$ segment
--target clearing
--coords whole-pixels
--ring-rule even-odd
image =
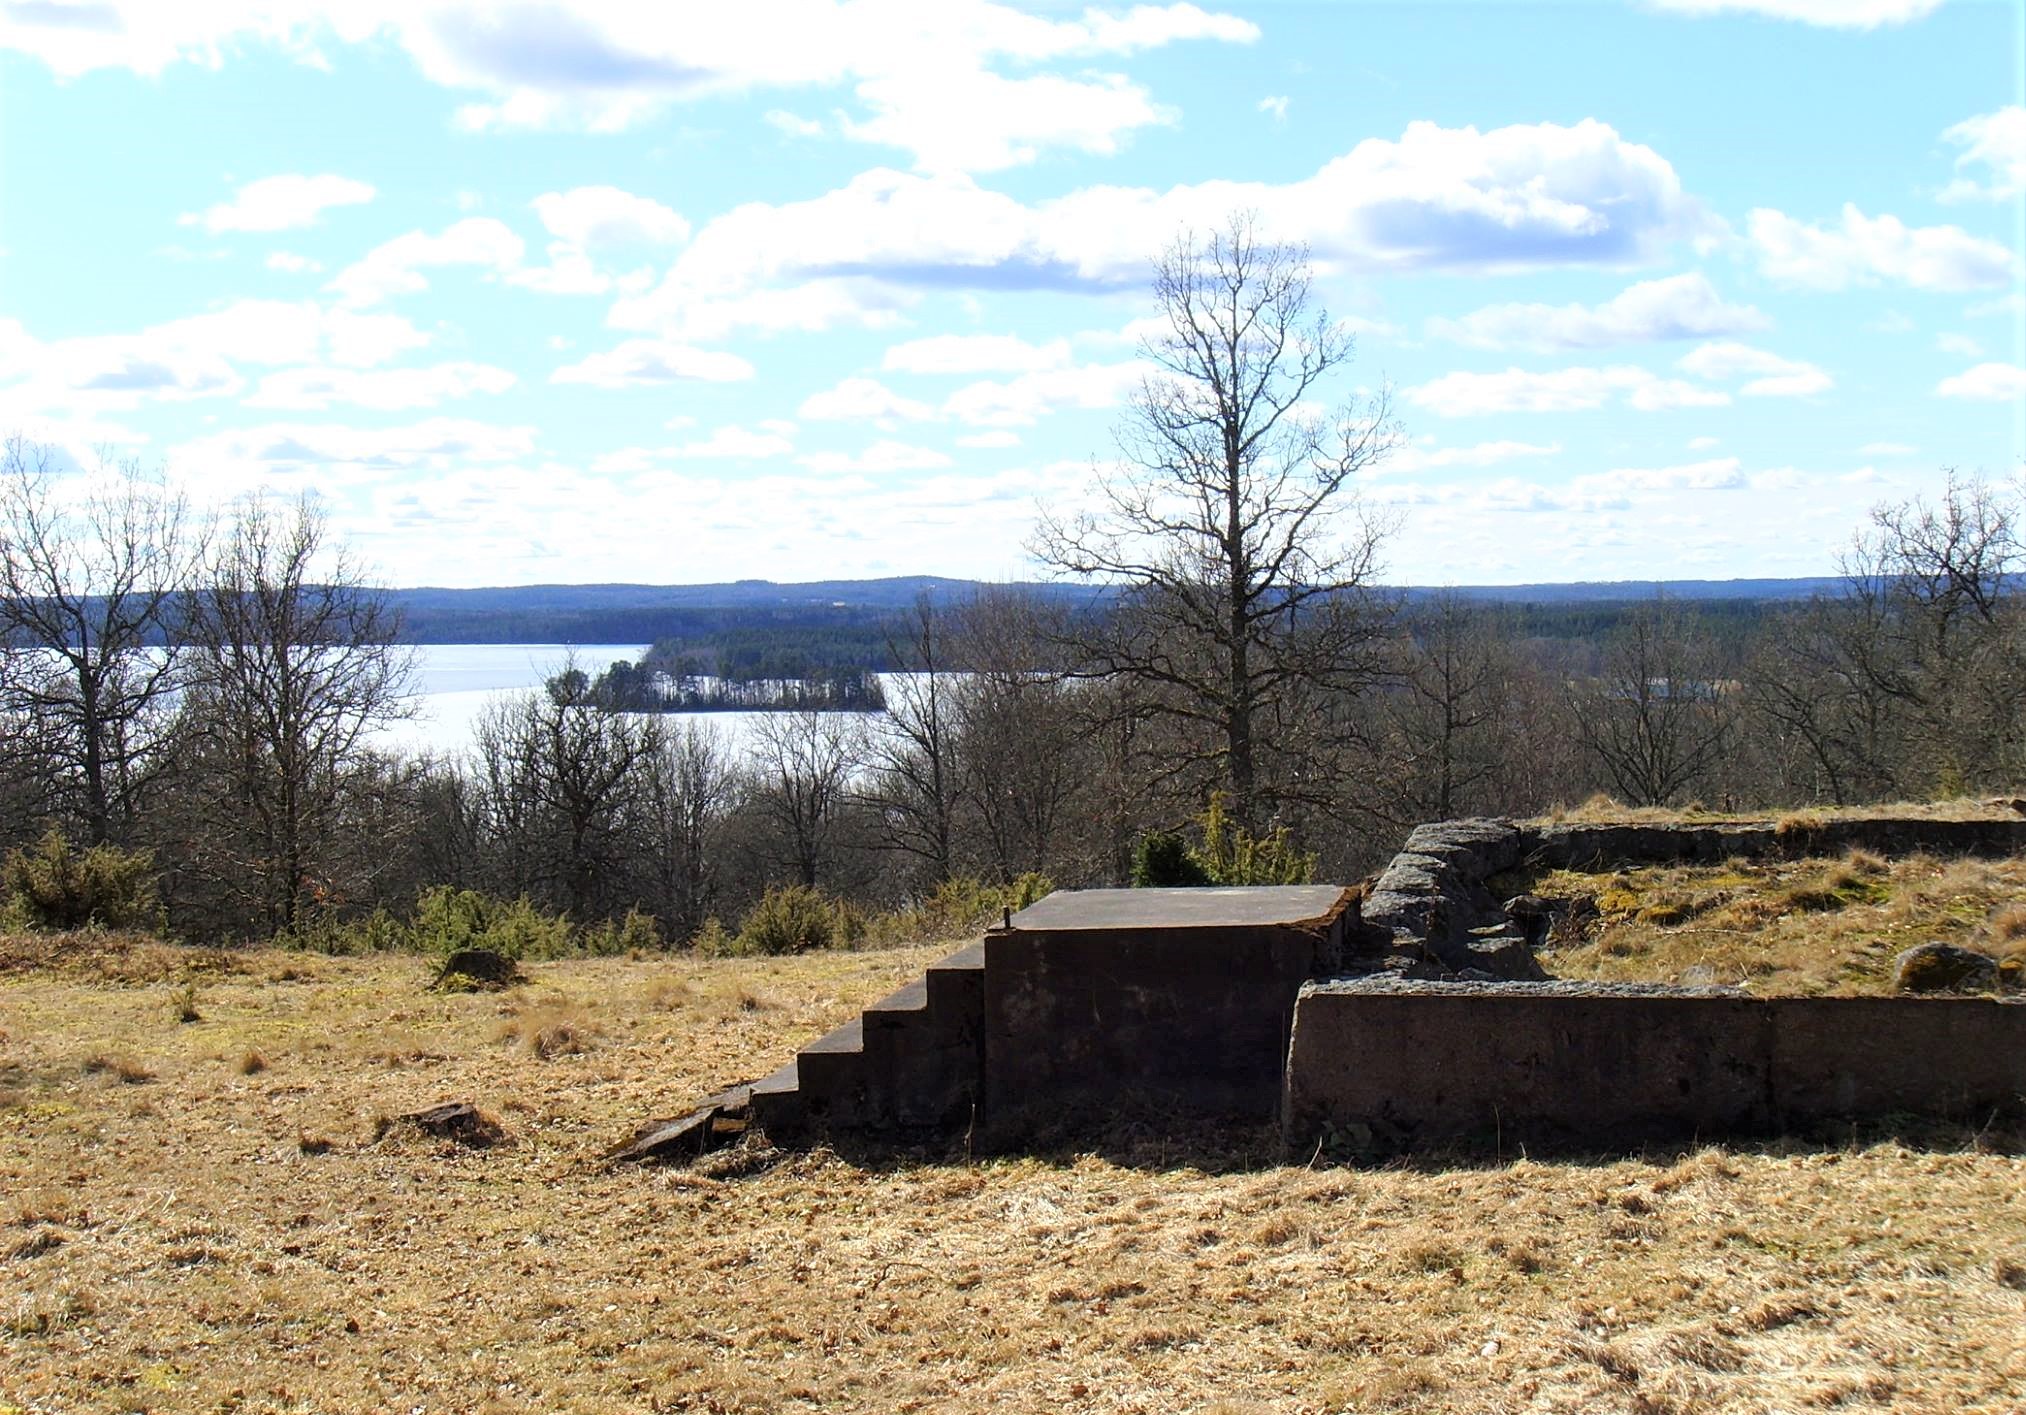
[[[1590,1161],[1433,1157],[1378,1169],[1276,1164],[1267,1136],[1201,1142],[1123,1131],[1093,1152],[1022,1156],[791,1154],[736,1147],[691,1170],[600,1169],[605,1147],[720,1084],[763,1073],[946,950],[919,948],[755,960],[601,959],[529,965],[527,984],[506,993],[432,994],[425,960],[181,951],[140,939],[0,939],[0,1408],[42,1411],[1181,1411],[1680,1412],[1844,1409],[2016,1412],[2026,1403],[2026,1166],[2016,1137],[1914,1129]],[[472,1150],[380,1122],[448,1100],[472,1100],[504,1126],[504,1143]],[[1597,970],[1730,965],[1666,951],[1688,925],[1657,923],[1645,954],[1590,945]],[[1722,913],[1697,901],[1740,885],[1684,878],[1671,884],[1701,923]],[[1849,967],[1808,964],[1806,987],[1857,985]]]

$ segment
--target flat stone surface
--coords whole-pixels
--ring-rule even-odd
[[[1014,931],[1142,931],[1174,928],[1245,927],[1297,924],[1321,919],[1337,907],[1347,891],[1336,885],[1296,886],[1059,890],[1011,917]]]
[[[1496,997],[1589,999],[1608,998],[1707,998],[1738,999],[1750,996],[1741,989],[1720,985],[1676,985],[1656,983],[1609,983],[1580,980],[1509,980],[1489,981],[1412,979],[1395,974],[1377,974],[1356,978],[1324,980],[1303,985],[1301,997],[1337,995],[1392,995],[1442,997]]]

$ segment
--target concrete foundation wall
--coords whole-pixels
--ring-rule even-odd
[[[1772,999],[1566,984],[1479,985],[1387,982],[1313,985],[1300,996],[1286,1070],[1283,1131],[1291,1152],[1312,1148],[1331,1126],[1398,1149],[1441,1139],[1499,1139],[1505,1144],[1617,1146],[1652,1139],[1774,1132],[1830,1120],[1905,1113],[1981,1120],[2026,1098],[2026,1005],[1986,999]]]
[[[985,942],[985,1109],[991,1129],[1000,1138],[1084,1113],[1270,1122],[1277,1112],[1296,996],[1341,950],[1345,919],[1339,915],[1315,930],[1270,925],[1099,931],[1025,929],[988,933]]]

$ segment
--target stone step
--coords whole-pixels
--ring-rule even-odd
[[[865,1080],[865,1039],[863,1017],[856,1018],[804,1047],[797,1056],[798,1088],[803,1102],[812,1112],[819,1108],[830,1111],[837,1120],[847,1124],[851,1107],[863,1093]]]

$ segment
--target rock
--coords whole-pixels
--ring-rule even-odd
[[[503,1141],[506,1134],[497,1121],[468,1102],[454,1102],[403,1115],[383,1124],[382,1132],[395,1126],[407,1126],[429,1135],[473,1148],[485,1148]]]
[[[1901,992],[1978,992],[1994,990],[1999,980],[1999,967],[1996,960],[1981,952],[1939,942],[1928,942],[1906,950],[1896,956],[1895,990]]]
[[[432,987],[451,986],[503,988],[524,980],[513,960],[498,952],[488,949],[459,949],[450,953],[433,982]]]
[[[1535,957],[1525,938],[1494,927],[1474,930],[1466,945],[1467,961],[1459,973],[1480,970],[1504,981],[1545,981],[1548,976]]]
[[[737,1139],[750,1125],[751,1085],[740,1085],[707,1098],[689,1113],[676,1119],[653,1122],[636,1131],[631,1138],[605,1155],[608,1164],[663,1162],[694,1160],[708,1151]]]

